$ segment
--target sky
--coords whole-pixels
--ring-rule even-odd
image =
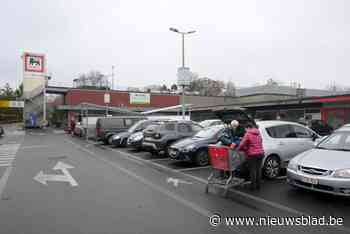
[[[20,57],[23,52],[45,53],[49,71],[52,75],[51,85],[71,86],[73,80],[83,73],[96,70],[109,75],[113,64],[115,68],[115,83],[117,87],[142,87],[147,85],[160,84],[170,85],[176,82],[177,68],[181,66],[181,36],[168,30],[171,26],[183,31],[196,30],[195,34],[188,35],[185,39],[185,65],[200,76],[225,81],[231,80],[238,86],[249,86],[265,83],[267,79],[272,78],[288,84],[295,81],[307,88],[323,88],[334,82],[343,86],[350,86],[350,26],[350,1],[343,0],[196,0],[66,0],[2,0],[0,11],[0,26],[1,30],[0,43],[0,85],[9,82],[14,86],[22,80],[22,65]]]

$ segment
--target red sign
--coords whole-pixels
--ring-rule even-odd
[[[24,56],[24,66],[25,72],[34,72],[43,73],[45,64],[44,55],[39,55],[27,53]]]

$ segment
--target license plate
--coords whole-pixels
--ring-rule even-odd
[[[303,176],[301,180],[303,181],[303,182],[315,185],[318,184],[318,180],[313,178],[304,177]]]

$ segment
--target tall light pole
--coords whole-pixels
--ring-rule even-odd
[[[44,77],[43,95],[43,124],[46,128],[47,124],[47,116],[46,109],[47,111],[46,95],[46,87],[48,83],[48,82],[51,78],[51,74],[45,74]]]
[[[195,30],[184,32],[182,32],[175,28],[172,27],[168,29],[171,31],[180,34],[182,38],[182,68],[185,68],[185,39],[184,41],[185,35],[192,34],[196,32]],[[185,119],[185,106],[184,93],[185,85],[182,85],[182,118]]]
[[[112,65],[112,90],[114,90],[114,65]]]

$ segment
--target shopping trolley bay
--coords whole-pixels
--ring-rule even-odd
[[[342,197],[295,189],[286,183],[285,172],[273,180],[263,179],[260,190],[249,190],[249,180],[228,189],[226,196],[223,196],[224,187],[214,185],[209,188],[209,193],[205,193],[208,178],[212,172],[212,166],[197,166],[190,162],[173,160],[161,153],[157,154],[134,150],[126,147],[118,148],[55,131],[31,131],[12,139],[10,134],[0,140],[0,154],[2,158],[7,152],[12,159],[9,166],[0,167],[0,222],[2,233],[48,233],[54,229],[58,233],[104,233],[171,233],[279,233],[283,231],[290,233],[350,233],[350,199]],[[342,218],[343,224],[326,226],[316,225],[283,225],[273,224],[272,220],[285,217],[313,217],[329,219],[329,217]],[[265,225],[256,225],[247,223],[240,225],[225,225],[225,217],[254,217],[258,220],[267,220]]]

